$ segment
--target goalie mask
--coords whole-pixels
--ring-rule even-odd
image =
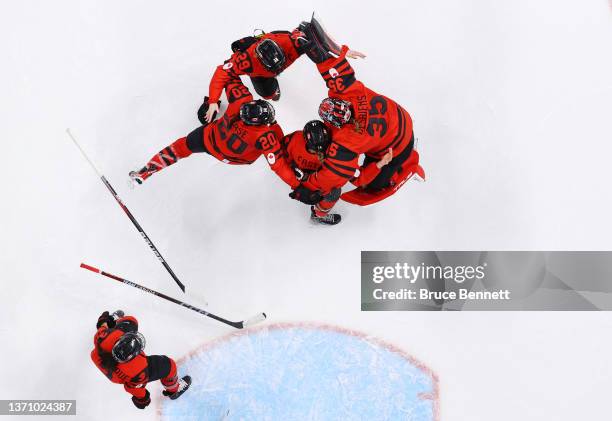
[[[325,127],[324,123],[318,120],[309,121],[304,127],[303,133],[306,143],[306,148],[310,153],[324,154],[326,151],[331,141],[329,130]]]
[[[269,71],[276,74],[281,71],[286,61],[285,55],[282,49],[278,45],[278,44],[270,39],[263,39],[255,48],[256,55],[264,67]]]
[[[138,332],[127,332],[119,338],[112,348],[112,356],[117,363],[124,363],[130,361],[138,355],[144,350],[146,342],[144,336]]]
[[[265,125],[269,125],[275,123],[275,111],[273,107],[269,102],[260,99],[241,104],[240,111],[240,118],[245,124],[254,126]]]
[[[352,116],[351,109],[351,103],[337,98],[327,97],[321,103],[318,112],[322,120],[331,124],[334,126],[339,128],[350,121]]]

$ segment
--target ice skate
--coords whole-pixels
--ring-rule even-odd
[[[132,183],[136,183],[140,185],[149,177],[154,173],[158,170],[157,169],[145,166],[146,167],[142,167],[139,171],[130,171],[129,174],[130,179]]]
[[[333,213],[327,213],[321,212],[316,210],[313,205],[311,208],[311,216],[310,218],[313,223],[328,225],[335,225],[341,222],[341,215]]]
[[[178,381],[179,386],[176,392],[172,393],[171,393],[166,390],[165,389],[162,393],[163,395],[168,397],[172,400],[174,400],[178,398],[186,391],[187,391],[191,384],[191,377],[187,375],[180,379]]]

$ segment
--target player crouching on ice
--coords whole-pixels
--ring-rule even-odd
[[[152,355],[148,356],[144,354],[145,340],[142,334],[138,332],[138,321],[133,317],[124,315],[124,311],[118,310],[111,315],[107,310],[101,314],[96,325],[97,331],[94,337],[94,348],[91,353],[91,359],[107,378],[114,383],[123,384],[126,391],[132,395],[132,402],[137,408],[143,409],[151,403],[150,392],[145,388],[148,382],[160,380],[164,388],[163,395],[174,400],[181,396],[189,387],[191,383],[191,376],[184,376],[180,380],[177,376],[177,369],[174,360],[164,355]]]
[[[365,165],[380,160],[391,148],[394,158],[374,179],[365,185],[342,195],[342,200],[363,206],[378,202],[393,194],[409,179],[416,175],[424,180],[425,174],[419,163],[419,156],[414,147],[414,138],[412,120],[408,112],[393,100],[370,89],[355,77],[355,73],[347,58],[362,58],[366,56],[345,46],[340,49],[336,46],[332,46],[324,33],[313,24],[304,22],[299,28],[305,33],[309,43],[306,53],[315,64],[328,88],[328,97],[321,102],[319,109],[319,115],[331,132],[332,141],[327,154],[326,164],[299,187],[304,193],[296,192],[294,199],[302,201],[302,197],[308,198],[308,192],[319,191],[325,192],[342,186],[354,177],[355,170],[359,168],[358,159],[361,154],[365,154]]]
[[[265,155],[267,161],[273,171],[292,188],[298,187],[299,183],[290,167],[282,155],[280,143],[284,133],[275,120],[275,111],[271,104],[263,100],[254,100],[248,88],[242,84],[240,78],[236,76],[228,81],[225,90],[229,105],[223,117],[210,123],[205,123],[184,137],[180,138],[153,156],[145,166],[138,171],[129,172],[130,178],[140,184],[153,174],[183,158],[189,157],[193,153],[206,153],[223,162],[234,165],[248,165],[256,161],[261,155]]]
[[[306,181],[308,177],[322,168],[329,165],[326,159],[331,141],[330,132],[323,122],[316,120],[312,120],[305,125],[302,131],[296,131],[284,137],[282,143],[288,161],[294,170],[299,181]],[[311,206],[311,221],[332,226],[341,222],[341,215],[330,212],[333,207],[340,197],[341,188],[334,188],[322,196],[319,202]],[[372,162],[359,168],[358,175],[349,180],[357,187],[368,184],[378,176],[382,168],[388,164],[393,158],[392,149],[387,152],[379,162]]]

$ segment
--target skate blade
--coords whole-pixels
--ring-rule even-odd
[[[328,224],[316,221],[312,219],[310,219],[310,225],[314,227],[332,227],[340,224],[341,222],[341,221],[335,224]]]
[[[129,190],[135,190],[136,184],[137,184],[135,180],[130,177],[128,177],[128,179],[126,181],[126,186],[127,186]]]

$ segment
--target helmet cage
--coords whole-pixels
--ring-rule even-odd
[[[350,121],[352,115],[350,102],[335,98],[325,98],[321,103],[319,107],[319,115],[323,121],[325,121],[339,128]]]
[[[248,102],[241,105],[240,110],[240,118],[245,124],[254,126],[267,125],[273,124],[275,121],[275,111],[272,105],[266,101],[258,99],[258,100]]]
[[[277,43],[270,39],[264,39],[256,45],[255,50],[256,55],[264,67],[269,71],[276,74],[281,71],[286,61],[286,58],[284,53]]]
[[[112,348],[112,355],[115,361],[119,363],[124,363],[130,361],[138,355],[144,350],[146,343],[144,336],[139,332],[127,332],[119,338]]]

